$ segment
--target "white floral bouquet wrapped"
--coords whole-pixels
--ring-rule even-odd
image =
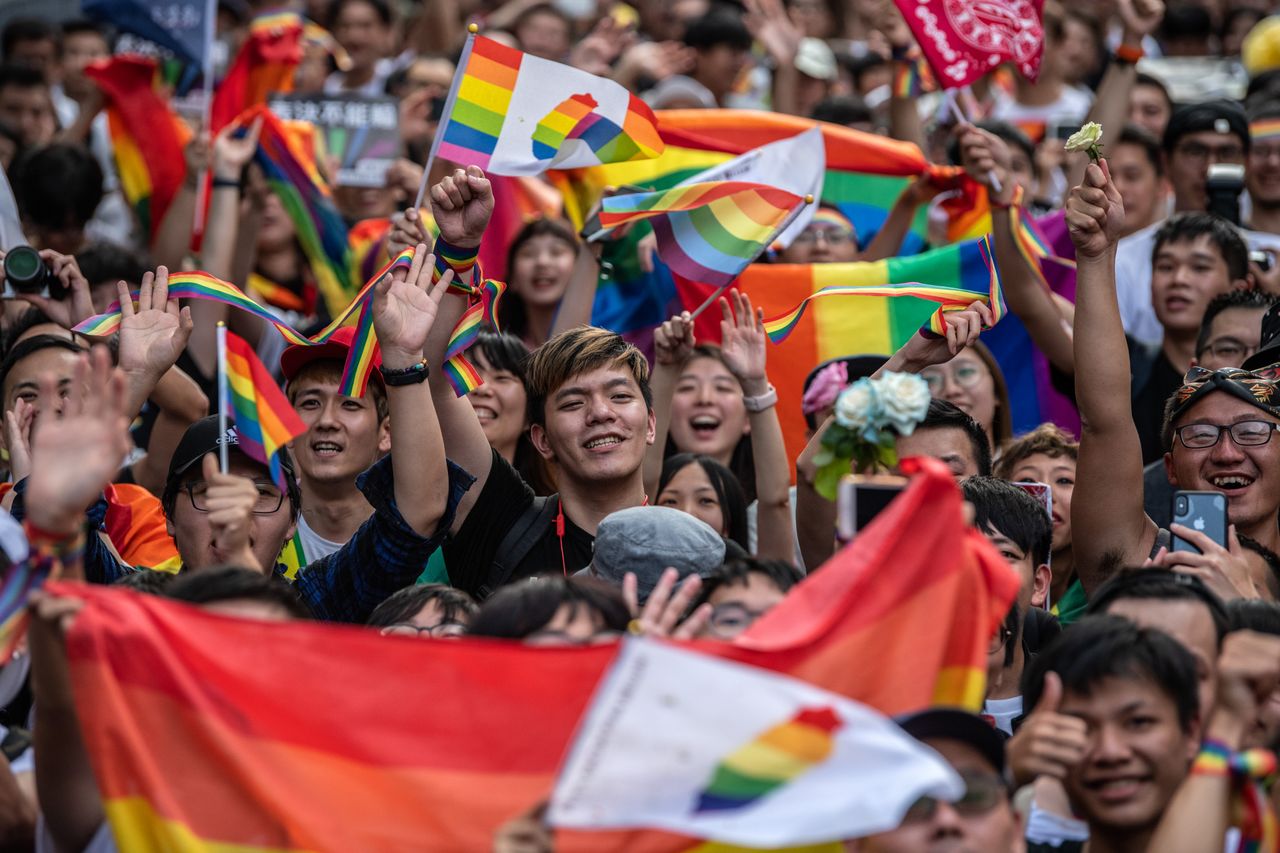
[[[835,500],[840,479],[854,469],[868,474],[879,468],[888,469],[897,464],[896,436],[910,435],[927,414],[931,394],[924,379],[914,374],[890,372],[880,377],[859,379],[841,392],[834,405],[834,421],[824,434],[815,461],[818,467],[814,488],[828,500]]]

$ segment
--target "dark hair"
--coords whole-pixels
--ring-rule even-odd
[[[687,46],[700,50],[710,49],[722,45],[741,50],[750,50],[753,43],[753,39],[743,20],[742,13],[738,7],[725,3],[716,3],[705,14],[689,23],[685,31],[683,40]]]
[[[8,139],[14,147],[14,154],[11,162],[15,163],[19,162],[25,150],[23,138],[17,129],[9,123],[4,121],[0,121],[0,138]]]
[[[1162,140],[1162,147],[1166,155],[1171,155],[1179,142],[1183,137],[1192,133],[1215,130],[1216,122],[1226,120],[1230,132],[1239,138],[1246,153],[1250,146],[1250,134],[1244,109],[1237,102],[1226,100],[1210,100],[1182,106],[1175,109],[1166,126]],[[1169,22],[1169,13],[1174,11],[1175,6],[1166,11],[1165,23]]]
[[[300,379],[308,378],[316,382],[331,382],[340,387],[345,368],[345,358],[323,358],[304,363],[287,381],[285,388],[286,396],[291,405],[296,403]],[[378,371],[374,369],[365,391],[374,404],[378,425],[382,423],[389,415],[389,404],[385,387]]]
[[[130,571],[118,577],[110,585],[129,588],[139,592],[155,595],[167,595],[168,589],[177,576],[173,573],[143,568],[136,571]]]
[[[1198,357],[1202,354],[1209,341],[1210,330],[1216,317],[1225,310],[1237,308],[1266,310],[1280,302],[1280,297],[1257,290],[1233,290],[1214,297],[1206,307],[1197,337],[1195,352]]]
[[[432,601],[437,603],[445,620],[458,621],[468,620],[476,614],[478,607],[473,598],[466,592],[444,584],[431,583],[409,586],[397,591],[380,603],[369,616],[367,624],[372,627],[386,627],[410,620]]]
[[[1239,544],[1244,548],[1257,554],[1262,557],[1268,569],[1265,580],[1268,590],[1274,598],[1280,599],[1280,555],[1265,546],[1253,538],[1241,535],[1237,535]]]
[[[166,518],[172,518],[175,510],[178,497],[185,483],[200,480],[202,470],[200,464],[193,464],[180,474],[167,477],[160,498],[161,506]],[[290,504],[292,517],[296,521],[301,511],[302,495],[298,479],[293,475],[294,467],[289,449],[281,446],[278,451],[286,473],[285,480],[286,488],[285,492]],[[248,456],[237,446],[232,446],[228,451],[240,456],[267,472],[267,467]],[[4,385],[0,381],[0,389]]]
[[[995,120],[977,122],[977,127],[992,134],[1006,143],[1021,150],[1031,162],[1035,163],[1035,145],[1027,134],[1015,126],[1007,122]],[[951,163],[959,165],[961,161],[959,142],[959,137],[953,136],[947,145],[947,156]]]
[[[726,562],[704,577],[698,598],[690,608],[693,609],[708,601],[713,593],[720,588],[747,584],[749,578],[752,574],[763,576],[781,592],[787,593],[797,584],[804,579],[804,575],[792,564],[781,560],[750,557],[741,557]]]
[[[1145,86],[1157,89],[1160,91],[1169,109],[1172,112],[1174,104],[1166,85],[1160,78],[1154,75],[1139,71],[1135,77],[1134,87]]]
[[[503,587],[481,604],[468,629],[467,635],[514,639],[522,639],[545,627],[553,618],[561,606],[568,606],[574,615],[584,608],[598,616],[606,629],[621,631],[626,629],[631,619],[627,605],[616,587],[598,578],[573,576],[568,578],[551,577],[537,578]]]
[[[1157,39],[1163,45],[1171,40],[1191,38],[1206,39],[1213,34],[1212,18],[1208,10],[1200,6],[1189,3],[1171,3],[1166,9],[1157,31]]]
[[[569,226],[558,220],[540,217],[527,223],[518,231],[508,247],[507,256],[508,279],[513,275],[517,254],[524,244],[540,236],[549,236],[562,240],[571,246],[576,254],[581,248],[573,231]],[[528,331],[528,319],[526,307],[523,300],[517,295],[508,290],[500,302],[498,310],[498,319],[503,331],[518,338],[523,337]]]
[[[393,23],[393,17],[390,4],[384,0],[331,0],[326,13],[326,28],[332,31],[338,18],[345,7],[354,3],[362,3],[373,8],[377,16],[385,27],[391,27]]]
[[[747,502],[742,485],[732,471],[707,454],[678,453],[666,458],[663,465],[657,490],[658,497],[676,474],[688,465],[697,464],[701,466],[716,494],[724,519],[726,531],[725,536],[746,550],[750,551],[747,515]]]
[[[975,507],[975,526],[983,532],[998,532],[1006,537],[1031,558],[1033,567],[1047,564],[1052,544],[1052,523],[1043,505],[1021,488],[1007,481],[988,476],[975,476],[965,479],[960,485],[964,498]]]
[[[989,439],[984,429],[969,415],[950,402],[936,398],[931,398],[925,419],[916,428],[917,430],[940,429],[957,429],[963,431],[969,439],[980,476],[990,476],[992,471],[992,452]]]
[[[994,465],[994,476],[1004,480],[1011,480],[1014,469],[1025,460],[1033,455],[1042,454],[1052,458],[1067,458],[1074,461],[1078,458],[1079,444],[1069,435],[1053,423],[1043,423],[1030,432],[1005,444],[1001,455]]]
[[[1231,280],[1245,279],[1248,274],[1248,247],[1237,228],[1226,220],[1213,214],[1204,212],[1183,212],[1169,217],[1155,233],[1151,259],[1153,267],[1160,251],[1166,244],[1194,241],[1205,235],[1217,247],[1226,265]]]
[[[103,172],[95,157],[84,147],[65,143],[55,143],[25,151],[14,169],[13,191],[22,217],[39,227],[53,230],[71,227],[82,228],[89,222],[104,197]]]
[[[61,25],[61,36],[64,40],[69,36],[85,34],[91,34],[99,37],[110,46],[110,33],[106,26],[90,19],[81,17],[63,21]]]
[[[52,348],[60,348],[78,355],[87,352],[85,348],[71,339],[47,334],[33,336],[14,344],[12,348],[8,350],[0,364],[0,389],[2,389],[9,375],[18,363],[39,351]]]
[[[112,242],[95,241],[76,254],[77,264],[91,287],[108,283],[114,284],[121,280],[137,286],[148,269],[147,261],[138,253]]]
[[[1226,604],[1229,621],[1229,632],[1248,630],[1271,635],[1280,635],[1280,604],[1256,599],[1234,599]]]
[[[56,26],[43,18],[28,17],[26,18],[15,18],[9,21],[0,32],[0,52],[5,62],[10,62],[13,49],[20,42],[51,41],[60,49],[60,32]]]
[[[838,55],[838,62],[851,77],[855,90],[862,91],[863,79],[868,73],[889,66],[889,60],[874,51],[869,51],[863,55],[856,57],[843,53]]]
[[[636,382],[648,410],[652,412],[653,402],[648,362],[639,350],[616,333],[593,326],[581,326],[558,334],[534,351],[529,361],[525,384],[527,397],[529,424],[545,425],[545,406],[547,398],[572,377],[604,367],[616,367],[627,370]]]
[[[1280,95],[1280,68],[1274,68],[1258,73],[1250,79],[1246,91],[1245,98],[1246,104],[1254,104],[1260,101],[1268,101]]]
[[[1114,616],[1090,615],[1074,624],[1028,661],[1021,684],[1024,707],[1035,707],[1042,693],[1045,675],[1054,671],[1062,681],[1063,691],[1087,696],[1105,680],[1113,678],[1147,680],[1167,695],[1175,704],[1182,729],[1187,731],[1199,713],[1198,685],[1194,657],[1180,643],[1161,630],[1141,627],[1126,619]]]
[[[1165,169],[1160,142],[1151,132],[1137,125],[1127,123],[1122,129],[1117,141],[1117,145],[1133,145],[1141,149],[1158,177],[1163,176]]]
[[[815,120],[845,126],[873,122],[873,113],[860,98],[846,96],[827,97],[814,106],[810,117]]]
[[[1193,576],[1161,568],[1135,569],[1120,571],[1099,587],[1090,597],[1087,609],[1088,614],[1104,614],[1114,602],[1124,599],[1134,600],[1189,601],[1202,603],[1211,615],[1219,645],[1226,632],[1228,622],[1225,608],[1221,599],[1197,578]]]
[[[0,65],[0,90],[10,87],[23,89],[42,88],[47,88],[48,84],[40,71],[25,65],[11,64]]]
[[[479,332],[476,342],[472,346],[473,350],[478,349],[492,368],[509,372],[522,381],[526,378],[530,351],[516,335],[484,329]]]
[[[13,345],[28,331],[36,326],[55,323],[50,317],[38,308],[31,306],[24,311],[4,329],[0,331],[0,358],[7,354]]]
[[[311,619],[312,615],[293,585],[273,574],[268,574],[237,566],[220,566],[194,571],[182,571],[167,588],[166,595],[170,598],[198,605],[235,600],[250,600],[283,608],[294,619]]]

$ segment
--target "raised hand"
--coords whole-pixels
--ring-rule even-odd
[[[226,180],[238,181],[244,168],[252,159],[258,147],[258,139],[264,121],[260,115],[243,135],[236,135],[244,126],[239,122],[235,122],[223,128],[218,134],[213,143],[213,155],[214,177]]]
[[[893,368],[917,373],[924,368],[945,363],[978,340],[982,331],[994,325],[994,319],[989,307],[983,301],[975,301],[962,311],[948,312],[945,316],[947,326],[945,337],[928,337],[918,333],[910,338],[896,355],[901,363]]]
[[[260,571],[269,570],[273,567],[260,565],[252,549],[252,518],[254,508],[259,498],[258,487],[251,479],[233,474],[220,472],[217,455],[209,453],[201,460],[205,487],[202,503],[211,527],[213,549],[219,562],[241,566]]]
[[[681,365],[691,354],[695,343],[693,318],[687,310],[663,322],[654,332],[655,362],[661,365]]]
[[[423,348],[434,323],[440,302],[453,277],[452,270],[448,270],[433,287],[431,281],[435,260],[425,244],[418,243],[411,267],[407,271],[402,267],[394,270],[375,285],[373,305],[373,322],[381,350],[384,367],[391,369],[403,369],[419,363],[423,356]]]
[[[1229,526],[1228,547],[1224,548],[1204,533],[1182,525],[1170,526],[1171,533],[1198,548],[1200,553],[1161,549],[1152,562],[1154,565],[1197,576],[1223,600],[1239,598],[1258,598],[1259,594],[1252,579],[1248,559],[1237,538],[1234,525]]]
[[[480,168],[473,165],[464,170],[459,169],[430,188],[432,211],[437,226],[442,236],[449,244],[461,248],[477,248],[494,210],[494,199],[490,183]]]
[[[183,155],[187,181],[194,187],[198,175],[201,171],[206,170],[212,165],[212,143],[208,132],[202,130],[192,136],[183,151]]]
[[[1220,740],[1225,739],[1234,749],[1257,744],[1245,743],[1246,738],[1257,733],[1259,712],[1280,685],[1280,637],[1247,630],[1231,632],[1224,639],[1217,664],[1218,684],[1215,706],[1208,726],[1209,736]]]
[[[1018,784],[1026,784],[1041,776],[1063,780],[1083,755],[1087,745],[1087,726],[1081,718],[1058,713],[1063,693],[1062,681],[1056,672],[1048,672],[1045,676],[1042,695],[1036,705],[1007,745],[1010,767]]]
[[[761,43],[774,61],[780,64],[791,64],[796,58],[804,34],[790,19],[780,0],[747,0],[746,5],[748,13],[744,19],[745,24],[757,41]]]
[[[168,269],[160,265],[155,273],[145,272],[140,287],[136,309],[125,281],[118,282],[117,288],[122,316],[119,335],[118,365],[126,375],[156,381],[175,364],[187,346],[193,327],[190,308],[179,308],[179,299],[168,296]]]
[[[5,413],[6,443],[9,459],[9,471],[11,480],[17,482],[28,476],[31,469],[31,434],[36,412],[36,407],[20,397],[11,409]]]
[[[429,243],[430,238],[419,209],[410,207],[391,215],[391,228],[388,236],[387,245],[388,254],[393,259],[406,249],[422,244]]]
[[[1133,43],[1139,42],[1145,37],[1154,33],[1162,21],[1165,9],[1163,0],[1117,0],[1116,8],[1123,26],[1124,41]]]
[[[677,639],[693,639],[701,633],[709,620],[713,607],[706,602],[685,618],[685,613],[697,596],[702,584],[702,578],[695,574],[688,576],[676,586],[680,576],[676,569],[668,567],[664,571],[642,608],[638,603],[636,575],[629,572],[624,576],[622,593],[634,618],[631,629],[636,633],[647,636]]]
[[[742,385],[744,395],[751,397],[767,393],[766,354],[767,337],[764,330],[763,309],[752,309],[749,297],[734,289],[727,298],[721,297],[719,301],[723,318],[721,324],[721,354],[726,365]]]
[[[957,129],[962,167],[978,183],[988,188],[996,202],[1006,204],[1012,199],[1015,189],[1010,173],[1012,160],[1007,144],[994,134],[969,124],[962,124]],[[999,183],[1000,192],[996,193],[993,184],[993,179]]]
[[[31,473],[28,478],[25,500],[28,519],[40,529],[59,534],[72,534],[84,523],[84,514],[117,472],[130,448],[123,373],[113,368],[106,347],[98,347],[78,360],[65,401],[61,399],[54,377],[47,375],[40,377],[40,411],[31,440]],[[59,404],[63,408],[59,418],[57,411]]]
[[[1070,191],[1066,206],[1066,218],[1071,238],[1076,248],[1077,256],[1089,259],[1101,258],[1114,249],[1124,228],[1124,206],[1122,197],[1110,178],[1108,162],[1104,157],[1098,164],[1091,163],[1086,169],[1083,183]]]

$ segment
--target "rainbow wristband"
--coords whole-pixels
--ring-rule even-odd
[[[454,279],[448,286],[450,291],[471,296],[478,288],[466,282],[464,277],[476,267],[479,247],[469,248],[461,248],[453,246],[442,237],[437,237],[434,247],[435,262],[432,277],[433,284],[438,282],[448,269],[453,269]]]
[[[1234,751],[1221,742],[1212,740],[1205,740],[1191,767],[1191,773],[1195,775],[1216,776],[1230,776],[1232,771],[1231,765]]]

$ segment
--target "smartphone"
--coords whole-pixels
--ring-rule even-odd
[[[848,475],[841,480],[837,495],[837,538],[842,544],[850,541],[896,498],[907,485],[907,478],[895,475]]]
[[[1081,129],[1081,122],[1070,120],[1057,120],[1049,123],[1046,129],[1046,137],[1061,140],[1065,140]]]
[[[1173,522],[1203,533],[1216,543],[1225,548],[1227,544],[1227,502],[1224,494],[1210,491],[1179,491],[1174,492],[1173,503]],[[1172,550],[1196,553],[1200,553],[1200,549],[1189,543],[1175,536],[1173,540]]]
[[[1047,516],[1052,520],[1052,492],[1050,486],[1047,484],[1031,481],[1015,482],[1012,484],[1025,491],[1038,501],[1045,510]]]

